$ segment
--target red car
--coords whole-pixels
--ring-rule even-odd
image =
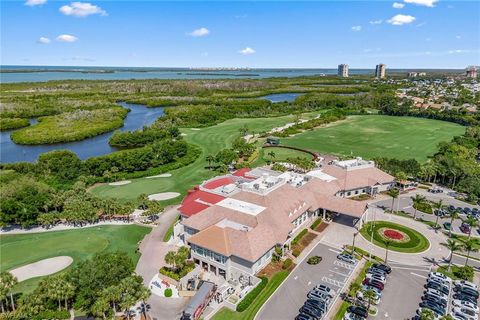
[[[470,226],[468,224],[462,223],[462,226],[461,224],[460,229],[463,233],[468,234],[470,233]]]
[[[378,290],[383,290],[384,288],[384,284],[379,281],[374,280],[370,279],[365,279],[362,284],[374,287],[380,289]]]

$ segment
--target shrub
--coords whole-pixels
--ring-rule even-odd
[[[301,251],[300,249],[296,248],[295,247],[292,251],[292,255],[296,257],[298,257],[300,255]]]
[[[315,265],[321,262],[322,261],[322,257],[318,256],[312,256],[308,258],[307,263],[311,265]]]
[[[303,237],[304,236],[308,233],[308,229],[304,229],[292,240],[291,244],[292,246],[298,243],[298,241],[300,241]]]
[[[266,286],[269,280],[265,277],[261,277],[261,282],[243,298],[239,303],[236,308],[237,313],[238,312],[242,312],[248,308],[260,293]]]
[[[70,319],[70,313],[66,310],[56,311],[58,310],[45,310],[47,311],[42,311],[36,315],[31,316],[30,320],[55,320],[66,319]]]
[[[461,267],[453,268],[453,274],[460,279],[470,281],[472,280],[474,275],[474,271],[472,267],[470,266],[463,266],[465,267]]]
[[[289,258],[285,260],[282,265],[282,269],[286,270],[290,268],[291,267],[293,263],[292,259]]]
[[[311,228],[312,229],[316,229],[322,222],[322,218],[318,218],[312,223]]]
[[[172,295],[172,289],[170,288],[168,288],[164,290],[164,296],[167,297],[171,297]]]

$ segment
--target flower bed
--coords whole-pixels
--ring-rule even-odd
[[[378,246],[385,247],[385,241],[390,239],[389,249],[393,251],[411,253],[422,252],[429,248],[429,241],[420,233],[412,229],[399,224],[383,221],[378,221],[365,223],[360,231],[363,237],[369,242],[373,235],[373,243]],[[404,238],[396,240],[395,238],[400,238],[400,234]],[[385,235],[385,231],[389,236]]]

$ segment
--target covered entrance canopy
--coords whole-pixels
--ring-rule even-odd
[[[362,221],[362,218],[365,213],[367,209],[367,203],[362,201],[357,201],[339,197],[320,194],[316,194],[315,197],[317,204],[318,208],[323,209],[323,217],[325,218],[326,211],[334,212],[340,215],[348,216],[341,219],[334,219],[336,222],[341,221],[345,222],[349,221],[347,224],[351,226],[355,225],[358,221]]]

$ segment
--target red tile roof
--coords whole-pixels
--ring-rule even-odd
[[[242,168],[238,170],[233,173],[232,175],[235,176],[247,178],[249,178],[244,175],[248,172],[252,170],[249,168]]]
[[[232,178],[228,177],[221,177],[221,178],[209,181],[202,186],[207,189],[212,190],[217,188],[223,186],[234,183],[234,181]]]
[[[203,191],[197,189],[191,190],[187,196],[185,197],[179,210],[183,216],[190,217],[200,212],[214,204],[224,199],[222,196]]]

